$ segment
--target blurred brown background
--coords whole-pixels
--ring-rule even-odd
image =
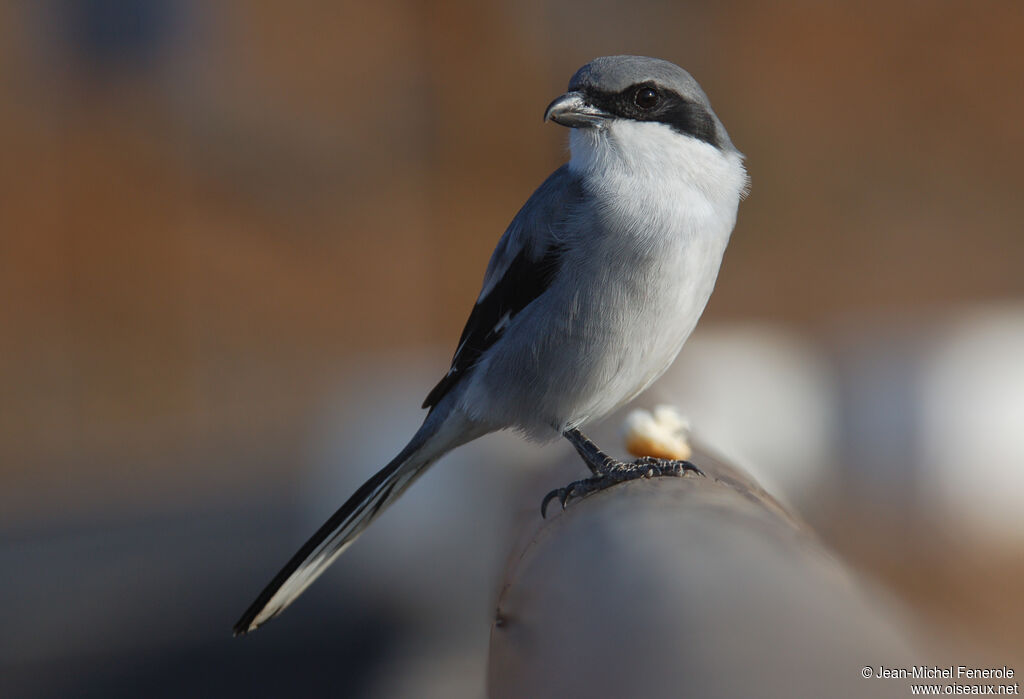
[[[306,511],[302,474],[336,404],[365,401],[392,368],[422,361],[424,371],[397,389],[412,425],[416,407],[446,362],[503,227],[532,190],[565,156],[566,131],[540,121],[575,69],[596,55],[639,52],[678,62],[700,79],[737,146],[747,155],[753,191],[742,207],[704,327],[768,326],[811,347],[827,369],[836,415],[815,495],[797,503],[828,540],[924,614],[989,650],[1000,665],[1021,657],[1023,526],[964,539],[920,486],[931,426],[958,425],[956,413],[928,422],[933,340],[979,308],[1012,329],[980,342],[981,354],[964,364],[983,372],[990,349],[1019,348],[1024,296],[1024,4],[949,2],[172,2],[170,0],[50,0],[0,3],[0,644],[14,692],[55,696],[70,690],[96,696],[130,691],[115,670],[102,669],[104,652],[145,657],[132,681],[145,683],[200,667],[197,683],[209,691],[263,690],[246,663],[280,662],[281,687],[304,679],[332,688],[329,667],[362,646],[371,667],[392,641],[371,612],[353,622],[349,650],[321,650],[330,661],[285,646],[285,628],[276,640],[229,646],[233,617],[331,506]],[[1015,438],[984,478],[1011,503],[1019,501]],[[1005,401],[995,413],[1024,434],[1024,378],[995,375]],[[287,644],[344,636],[326,621],[314,633],[297,621]],[[128,596],[141,617],[116,628],[102,626]],[[197,618],[179,642],[173,631],[156,631],[168,615]],[[969,473],[973,457],[948,433],[950,451]],[[52,663],[73,669],[75,679],[42,681]],[[179,567],[169,559],[175,546],[193,552]],[[402,435],[387,436],[382,452],[396,452]],[[397,630],[407,614],[385,602]],[[367,628],[375,629],[377,656],[366,649]],[[358,691],[389,694],[369,680]],[[338,388],[365,379],[354,396]],[[322,496],[338,505],[345,487]],[[196,568],[216,558],[216,575]]]

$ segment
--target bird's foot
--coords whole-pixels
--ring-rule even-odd
[[[688,471],[701,476],[705,475],[698,467],[689,461],[661,459],[652,457],[642,457],[631,463],[610,460],[597,469],[594,476],[573,482],[564,487],[549,492],[542,501],[541,510],[542,517],[546,517],[546,509],[551,500],[558,499],[563,511],[569,502],[583,498],[591,494],[625,481],[666,476],[681,477]]]

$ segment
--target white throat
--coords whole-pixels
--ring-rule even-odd
[[[571,157],[569,167],[593,183],[606,182],[620,188],[631,182],[655,194],[662,193],[668,197],[678,197],[686,189],[686,198],[702,200],[715,209],[731,210],[733,220],[739,200],[745,193],[748,181],[740,153],[733,150],[724,151],[712,145],[677,132],[664,123],[615,120],[603,128],[572,129],[570,136]]]

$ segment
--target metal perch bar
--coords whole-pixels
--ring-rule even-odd
[[[707,477],[656,478],[627,482],[597,493],[534,525],[511,555],[501,583],[491,637],[488,684],[490,697],[824,697],[907,696],[910,688],[904,681],[862,678],[864,667],[924,662],[907,635],[904,615],[889,599],[861,583],[821,545],[813,533],[740,470],[698,451],[693,459]]]

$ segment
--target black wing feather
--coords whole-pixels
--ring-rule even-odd
[[[558,269],[564,248],[554,244],[542,253],[539,259],[532,259],[525,248],[515,257],[502,277],[487,296],[478,300],[471,313],[460,338],[458,347],[449,372],[431,391],[426,398],[422,407],[432,408],[462,379],[469,374],[483,352],[498,340],[510,320],[544,292],[550,285]]]

